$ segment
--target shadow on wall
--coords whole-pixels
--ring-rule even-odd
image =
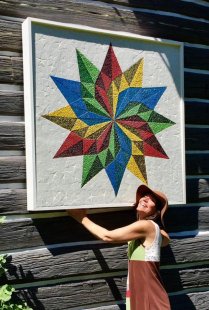
[[[37,299],[38,288],[29,288],[25,289],[22,289],[18,290],[15,294],[13,293],[12,297],[12,301],[15,303],[26,302],[28,306],[35,310],[45,310],[45,308],[38,298]],[[11,276],[16,278],[15,283],[19,283],[18,279],[22,282],[27,282],[29,278],[30,282],[31,282],[35,279],[31,271],[29,270],[25,271],[21,265],[15,266],[12,262],[12,257],[11,255],[7,257],[7,262],[5,266],[8,270],[7,273]],[[6,280],[6,276],[5,279],[3,280]]]
[[[166,290],[166,291],[171,292],[172,292],[169,297],[171,305],[171,309],[174,310],[186,309],[187,310],[195,310],[196,308],[190,298],[185,294],[183,294],[183,287],[180,275],[178,269],[169,269],[165,270],[164,268],[164,270],[160,272],[163,273],[163,277]],[[175,264],[176,262],[174,254],[170,246],[168,246],[163,249],[162,254],[163,257],[166,261],[169,260],[171,264]],[[182,290],[182,294],[178,294],[178,292],[181,292]]]
[[[58,218],[43,218],[33,220],[35,234],[33,239],[41,238],[41,244],[45,246],[49,252],[49,263],[60,267],[57,271],[57,277],[64,277],[74,275],[78,275],[77,269],[67,270],[73,265],[75,269],[75,264],[72,260],[76,257],[80,257],[78,260],[78,266],[76,266],[81,274],[101,274],[101,279],[104,279],[112,296],[115,303],[120,302],[125,298],[125,276],[127,269],[126,244],[122,247],[117,245],[122,250],[113,250],[116,245],[106,244],[92,244],[87,241],[96,239],[93,236],[87,233],[85,229],[72,219],[68,217],[62,217]],[[118,221],[123,225],[133,222],[134,219],[130,212],[125,211],[121,211],[120,216],[115,216],[113,212],[94,215],[95,221],[104,226],[110,229],[119,225]],[[36,277],[31,270],[31,265],[26,263],[27,269],[20,265],[16,265],[12,264],[12,257],[10,257],[7,267],[10,275],[15,279],[14,283],[29,283],[37,281]],[[166,288],[168,292],[174,292],[183,291],[183,286],[180,275],[179,270],[171,268],[162,271]],[[181,212],[177,212],[177,208],[171,208],[165,220],[170,232],[179,223],[188,219],[188,207],[180,207]],[[36,310],[45,310],[45,306],[38,298],[38,288],[28,288],[19,292],[19,297],[25,299],[29,306]],[[175,295],[170,297],[172,306],[172,310],[182,309],[195,310],[194,305],[187,295]],[[162,261],[164,265],[171,265],[176,264],[175,256],[170,246],[163,249],[163,254]],[[198,209],[194,212],[189,212],[189,215],[193,213],[193,219],[187,221],[193,225],[193,229],[198,228]],[[121,271],[125,275],[121,278],[118,276],[114,277],[114,271]],[[87,249],[91,255],[91,269],[89,255],[82,255]],[[117,309],[125,310],[125,304],[120,304]],[[79,270],[81,262],[85,268]],[[110,273],[109,278],[102,275]],[[71,265],[67,265],[68,260],[71,260]],[[66,264],[58,264],[64,260]],[[76,251],[80,253],[75,256]]]

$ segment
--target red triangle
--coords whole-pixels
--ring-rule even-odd
[[[102,107],[108,112],[111,117],[113,116],[113,113],[111,105],[110,105],[108,97],[106,91],[101,88],[97,86],[96,85],[95,93],[95,97]]]
[[[90,154],[89,151],[92,146],[95,142],[95,139],[84,139],[83,144],[83,153],[86,154]]]
[[[62,157],[75,156],[82,155],[83,153],[83,139],[75,133],[73,132],[71,132],[68,136],[63,143],[60,148],[55,155],[54,158]]]
[[[98,139],[97,142],[97,153],[98,153],[107,148],[109,144],[109,140],[112,126],[112,123],[110,123],[107,128],[106,128]]]
[[[137,129],[143,126],[144,126],[145,122],[142,120],[136,120],[136,121],[128,119],[129,120],[117,120],[117,122],[125,126],[126,127],[130,127],[137,128]]]
[[[144,155],[147,156],[162,158],[164,158],[168,159],[168,157],[160,145],[158,141],[158,149],[154,148],[156,147],[149,144],[146,142],[145,141],[143,145],[144,151]],[[161,150],[159,150],[159,145],[160,147]]]

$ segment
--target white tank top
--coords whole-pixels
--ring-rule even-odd
[[[159,226],[153,221],[150,221],[154,224],[155,228],[155,237],[151,245],[145,247],[145,261],[152,261],[159,262],[160,260],[160,252],[162,241],[162,235],[161,235]]]

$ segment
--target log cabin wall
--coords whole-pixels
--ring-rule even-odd
[[[0,215],[6,216],[4,223],[0,225],[0,252],[8,254],[6,278],[1,278],[1,283],[11,283],[16,287],[19,297],[24,298],[33,309],[41,310],[96,309],[125,309],[124,298],[127,268],[126,245],[107,245],[96,240],[73,220],[67,217],[65,212],[28,213],[26,207],[26,183],[24,145],[23,72],[22,65],[21,24],[27,16],[57,21],[80,24],[118,31],[126,31],[138,34],[184,42],[185,111],[187,204],[182,206],[170,206],[170,211],[166,219],[167,226],[172,240],[170,246],[163,250],[161,270],[173,310],[189,309],[209,310],[209,128],[209,2],[198,0],[185,1],[169,0],[148,1],[116,0],[103,1],[47,0],[24,0],[20,1],[5,0],[0,2],[0,211]],[[93,216],[98,222],[107,227],[113,227],[131,222],[131,213],[125,209],[120,211],[97,212]]]

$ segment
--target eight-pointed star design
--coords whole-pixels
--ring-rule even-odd
[[[145,162],[145,156],[164,158],[168,157],[157,139],[156,134],[174,124],[175,123],[153,110],[167,87],[142,87],[143,71],[143,59],[140,59],[123,73],[114,52],[112,45],[110,43],[101,71],[77,49],[77,59],[80,77],[80,81],[69,80],[60,77],[52,76],[51,77],[58,88],[67,101],[68,105],[55,111],[42,116],[71,132],[56,153],[54,158],[77,156],[83,156],[83,164],[82,187],[104,168],[111,183],[116,196],[117,194],[126,168],[144,183],[148,183]]]

